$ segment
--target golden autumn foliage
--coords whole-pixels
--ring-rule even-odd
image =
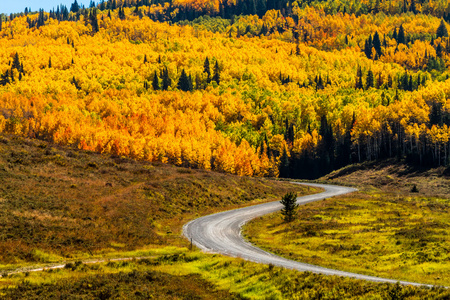
[[[306,155],[312,158],[323,154],[323,148],[345,145],[345,156],[351,151],[361,159],[376,159],[386,148],[387,140],[399,144],[393,148],[409,146],[412,152],[430,144],[436,156],[448,162],[448,126],[441,116],[450,112],[450,82],[445,80],[443,68],[448,61],[447,38],[435,38],[432,43],[426,39],[435,32],[441,20],[431,15],[416,15],[406,14],[391,16],[365,14],[358,16],[346,13],[327,14],[325,7],[304,7],[297,1],[290,17],[277,10],[268,10],[260,19],[257,15],[239,16],[232,22],[218,18],[200,18],[193,22],[165,23],[153,21],[145,15],[140,16],[131,8],[124,8],[126,19],[119,18],[119,10],[98,12],[98,32],[93,32],[93,25],[82,15],[79,21],[60,21],[50,18],[40,27],[30,27],[27,22],[38,19],[37,15],[22,16],[4,23],[0,36],[0,74],[8,80],[0,86],[0,130],[17,134],[42,138],[84,149],[196,168],[202,168],[249,176],[278,176],[283,152],[292,160]],[[190,7],[198,11],[220,11],[221,1],[173,1],[175,7]],[[364,52],[364,43],[376,33],[381,37],[383,54],[378,57],[375,48],[370,49],[371,60]],[[172,8],[165,4],[140,7],[149,15],[162,14]],[[189,92],[182,92],[178,83],[185,71],[192,86]],[[393,35],[402,25],[410,40],[404,44],[397,41]],[[164,72],[171,82],[162,91]],[[205,62],[208,57],[210,75],[205,70]],[[335,157],[338,150],[324,149]],[[215,72],[220,72],[220,79],[212,79]],[[15,66],[16,57],[20,62],[19,67]],[[439,44],[442,54],[437,57]]]

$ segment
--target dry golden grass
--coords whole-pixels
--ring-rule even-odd
[[[0,140],[0,263],[4,269],[9,265],[53,261],[100,255],[111,252],[134,250],[147,245],[187,245],[187,241],[180,235],[182,226],[189,220],[201,215],[244,205],[277,199],[288,191],[308,192],[305,188],[287,183],[261,178],[249,178],[198,170],[179,168],[159,163],[151,163],[61,147],[42,141],[2,135]]]

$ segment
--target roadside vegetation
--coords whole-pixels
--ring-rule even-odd
[[[380,164],[378,168],[369,168],[365,165],[360,165],[328,175],[337,182],[352,183],[360,182],[362,191],[352,194],[300,206],[292,223],[285,223],[281,212],[265,216],[248,223],[245,228],[245,234],[251,242],[270,251],[295,260],[348,271],[371,275],[430,284],[450,286],[449,237],[450,220],[449,216],[450,200],[445,196],[447,178],[440,175],[445,169],[436,169],[414,173],[410,172],[404,173],[400,172],[405,166],[392,164],[386,165]]]
[[[158,299],[425,299],[444,299],[450,296],[450,292],[446,289],[413,287],[369,282],[335,276],[329,276],[283,269],[278,267],[263,265],[218,255],[210,255],[179,248],[170,250],[170,254],[165,255],[161,253],[153,258],[123,262],[112,262],[92,265],[79,263],[73,264],[64,269],[44,271],[39,273],[19,274],[12,275],[0,281],[4,286],[9,285],[14,287],[1,290],[4,299],[16,299],[25,297],[29,299],[39,299],[39,295],[48,295],[48,299],[87,297],[102,299],[118,298],[137,299],[148,299],[150,295]]]

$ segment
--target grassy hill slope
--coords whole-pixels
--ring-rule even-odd
[[[0,142],[0,269],[14,264],[58,261],[66,259],[100,255],[118,251],[127,251],[150,245],[187,245],[187,241],[180,237],[181,227],[184,223],[197,216],[252,203],[275,200],[288,191],[308,192],[306,188],[268,179],[233,176],[201,170],[178,168],[160,163],[152,163],[60,147],[46,142],[2,135]]]

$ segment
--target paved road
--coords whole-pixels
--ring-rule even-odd
[[[335,275],[355,278],[377,282],[385,282],[396,283],[397,280],[376,277],[341,271],[289,260],[262,250],[245,241],[241,234],[241,227],[247,222],[257,217],[280,210],[283,206],[278,201],[247,207],[223,212],[198,218],[186,224],[183,228],[183,234],[197,246],[204,251],[223,254],[234,257],[239,257],[251,261],[266,264],[272,264],[278,266],[301,271],[309,271],[329,275]],[[326,191],[318,194],[310,195],[296,198],[299,205],[319,200],[356,191],[356,189],[332,185],[316,184],[308,184],[306,185],[322,188]],[[401,284],[423,286],[423,284],[400,281]]]

